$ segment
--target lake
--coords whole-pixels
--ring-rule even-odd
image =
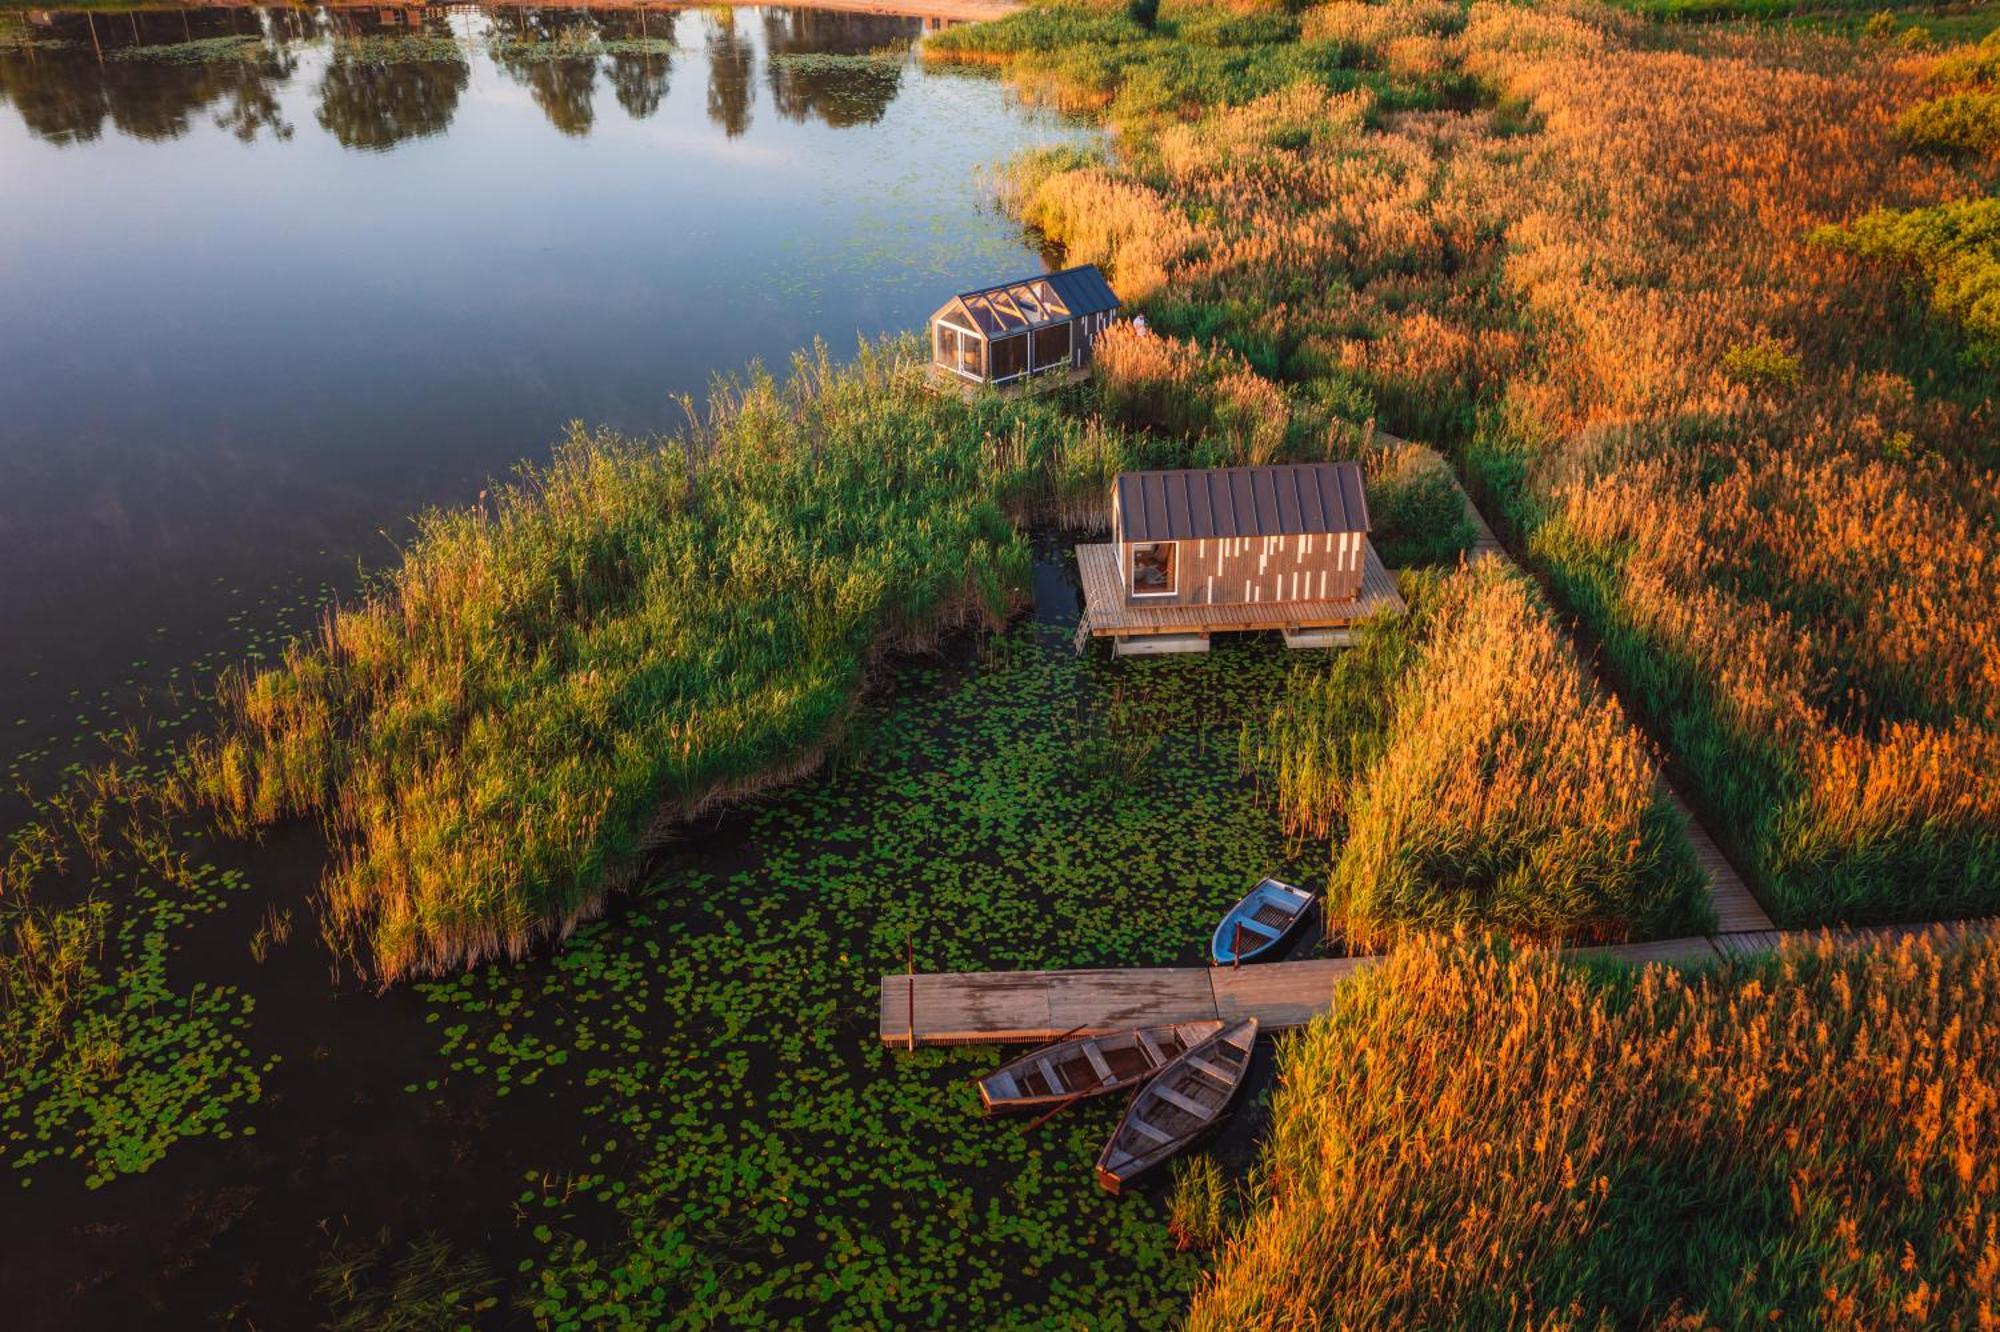
[[[225,647],[326,586],[351,586],[357,561],[390,562],[406,516],[427,505],[465,503],[522,457],[539,457],[572,418],[645,433],[685,420],[679,398],[758,358],[775,367],[820,336],[843,354],[856,338],[916,327],[953,290],[1044,265],[1034,240],[991,206],[978,170],[1028,146],[1081,133],[1016,106],[997,80],[925,69],[912,53],[927,19],[794,8],[235,9],[0,13],[0,704],[0,728],[22,743],[76,726],[77,705]]]

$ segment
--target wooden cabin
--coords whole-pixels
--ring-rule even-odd
[[[1127,600],[1150,604],[1210,605],[1351,599],[1360,592],[1369,521],[1360,467],[1351,462],[1125,473],[1115,479],[1111,499],[1112,526]]]
[[[1120,652],[1205,650],[1211,632],[1280,629],[1293,646],[1342,645],[1353,622],[1379,610],[1403,608],[1393,581],[1369,542],[1369,520],[1362,474],[1355,463],[1312,464],[1138,472],[1119,475],[1110,490],[1111,543],[1077,548],[1087,605],[1078,632],[1079,647],[1088,635],[1113,636]]]
[[[1059,370],[1076,377],[1088,372],[1093,342],[1121,308],[1117,297],[1096,265],[1085,265],[957,294],[930,317],[933,370],[968,385],[1006,385],[1035,374]]]

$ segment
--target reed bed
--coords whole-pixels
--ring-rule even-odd
[[[1592,973],[1537,950],[1512,954],[1441,937],[1413,942],[1340,990],[1334,1011],[1281,1045],[1281,1071],[1251,1192],[1265,1201],[1228,1239],[1193,1302],[1190,1329],[1748,1327],[1803,1325],[1840,1329],[1989,1327],[2000,1314],[2000,1232],[1992,1207],[2000,1176],[1988,1154],[2000,1129],[2000,952],[1991,941],[1938,938],[1861,949],[1821,940],[1765,959],[1688,974],[1660,967]]]
[[[1453,450],[1564,604],[1601,640],[1610,673],[1677,763],[1783,923],[1860,922],[1982,912],[2000,907],[2000,638],[2000,486],[1991,416],[1993,229],[1977,155],[1927,152],[1898,129],[1915,106],[1990,86],[1991,45],[1934,52],[1897,41],[1754,29],[1663,31],[1611,8],[1582,1],[1531,7],[1479,2],[1456,20],[1427,3],[1306,7],[1295,44],[1340,48],[1339,74],[1300,73],[1280,52],[1288,35],[1244,50],[1284,80],[1219,80],[1169,112],[1102,81],[1090,93],[1121,132],[1115,162],[1023,161],[1013,184],[1022,215],[1131,282],[1160,333],[1233,353],[1300,403],[1354,424],[1368,418]],[[960,29],[950,49],[1003,60],[1033,94],[1069,67],[1143,77],[1126,41],[1099,66],[1071,6],[1044,6],[1017,23],[1042,39],[1019,53]]]
[[[1254,758],[1267,770],[1288,833],[1331,840],[1328,910],[1351,941],[1373,943],[1406,930],[1483,924],[1523,937],[1592,943],[1697,933],[1713,926],[1705,889],[1637,734],[1586,674],[1567,641],[1524,579],[1492,561],[1448,575],[1405,579],[1411,615],[1364,625],[1355,648],[1325,671],[1301,668],[1256,741]]]
[[[863,347],[854,364],[835,368],[824,351],[798,359],[784,385],[763,374],[717,388],[707,414],[674,439],[639,442],[577,427],[551,459],[467,508],[426,514],[399,562],[363,598],[328,615],[317,639],[292,644],[279,667],[224,679],[221,734],[194,746],[187,764],[193,789],[238,833],[301,814],[321,819],[337,848],[325,881],[327,936],[359,969],[383,981],[521,952],[593,915],[622,868],[701,807],[803,774],[837,741],[879,653],[926,644],[956,625],[1002,623],[1024,588],[1031,558],[1011,519],[1034,507],[1074,511],[1124,462],[1118,435],[1045,403],[965,402],[927,390],[913,341]]]

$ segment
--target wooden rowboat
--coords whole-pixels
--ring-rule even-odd
[[[1138,1090],[1120,1123],[1098,1158],[1095,1174],[1100,1185],[1115,1196],[1126,1185],[1218,1127],[1247,1073],[1259,1026],[1255,1017],[1237,1023],[1192,1047]]]
[[[1316,899],[1314,895],[1291,885],[1267,877],[1225,915],[1212,937],[1211,956],[1214,965],[1225,965],[1253,961],[1276,950],[1300,927]]]
[[[1132,1087],[1149,1078],[1191,1048],[1221,1030],[1222,1022],[1211,1020],[1142,1028],[1059,1042],[1012,1061],[978,1080],[979,1093],[987,1114],[1048,1108],[1054,1105]]]

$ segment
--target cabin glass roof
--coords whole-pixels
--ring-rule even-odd
[[[1085,265],[1040,277],[1034,277],[961,293],[934,315],[935,319],[969,328],[989,338],[1007,336],[1075,318],[1117,309],[1118,300],[1095,265]]]

